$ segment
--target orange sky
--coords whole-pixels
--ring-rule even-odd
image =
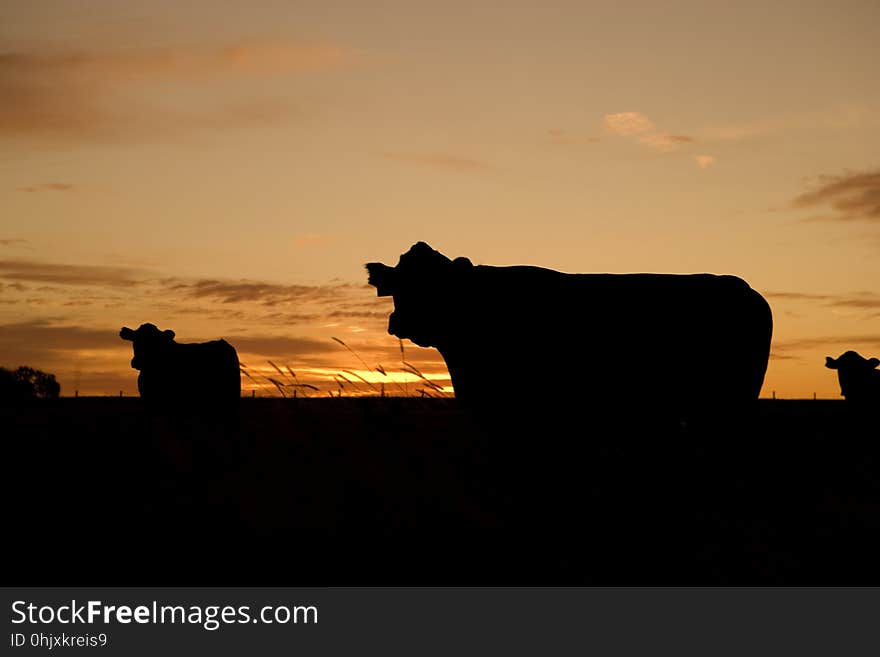
[[[351,2],[71,2],[19,2],[4,9],[0,38],[0,366],[29,365],[57,373],[64,394],[135,393],[136,372],[129,369],[130,345],[117,338],[119,327],[151,321],[187,342],[227,336],[249,367],[270,370],[268,359],[327,389],[343,368],[365,375],[365,366],[332,337],[350,345],[370,368],[401,369],[398,341],[384,333],[390,304],[365,285],[365,261],[393,263],[416,240],[484,264],[535,264],[572,272],[710,272],[739,274],[769,299],[775,315],[774,344],[764,395],[838,397],[836,377],[823,367],[824,358],[850,348],[880,356],[880,76],[880,5],[873,1],[825,2]],[[440,385],[448,384],[439,354],[407,344],[405,358]]]

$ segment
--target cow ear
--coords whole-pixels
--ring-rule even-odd
[[[453,265],[458,269],[469,269],[473,267],[472,263],[469,258],[463,257],[458,257],[453,260]]]
[[[825,366],[830,369],[837,369],[837,363],[833,357],[827,356]]]
[[[163,336],[164,337],[168,339],[169,341],[173,340],[175,336],[175,332],[172,330],[166,330],[162,332]]]
[[[869,365],[870,369],[874,369],[878,367],[879,364],[880,366],[880,359],[879,359],[875,357],[873,358],[868,359],[867,364]]]
[[[130,328],[126,327],[122,327],[119,334],[123,340],[134,341],[135,337],[135,331]]]

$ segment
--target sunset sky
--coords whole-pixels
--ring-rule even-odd
[[[824,368],[824,357],[850,349],[880,357],[880,2],[866,1],[692,2],[487,1],[149,2],[33,0],[4,3],[0,36],[0,366],[30,365],[56,374],[65,394],[136,394],[136,372],[130,369],[131,345],[118,339],[119,328],[149,322],[175,330],[181,342],[227,337],[248,367],[270,375],[269,359],[326,390],[343,369],[369,378],[362,363],[332,337],[344,341],[371,367],[401,370],[399,343],[385,332],[391,304],[366,285],[365,262],[393,263],[419,239],[451,257],[466,255],[477,264],[533,264],[570,272],[710,272],[740,275],[767,298],[774,310],[773,352],[762,396],[840,398],[835,373]],[[449,384],[440,354],[405,342],[406,358],[440,386]],[[586,348],[573,336],[547,336],[557,351]],[[533,385],[541,364],[525,364]]]

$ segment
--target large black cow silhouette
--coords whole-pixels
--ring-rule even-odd
[[[876,358],[867,359],[851,349],[835,359],[830,356],[826,357],[826,368],[837,370],[841,394],[849,402],[854,402],[860,404],[869,404],[880,405],[880,372],[876,369],[880,363],[880,359]]]
[[[221,402],[239,399],[241,392],[240,373],[238,357],[235,349],[223,339],[202,343],[179,343],[174,341],[175,333],[171,330],[161,330],[151,323],[145,323],[135,330],[124,326],[120,332],[120,338],[133,342],[134,356],[131,362],[132,368],[139,370],[138,385],[140,396],[146,400],[182,403],[190,401]]]
[[[607,411],[650,406],[685,419],[709,409],[734,407],[758,398],[767,366],[772,330],[772,313],[765,299],[737,276],[702,274],[569,274],[532,266],[475,266],[464,256],[451,260],[421,241],[402,254],[395,268],[379,263],[368,263],[369,283],[377,288],[378,296],[393,296],[395,308],[389,319],[388,333],[426,347],[436,347],[446,361],[457,398],[470,408],[516,414],[550,406],[568,415],[600,416]]]

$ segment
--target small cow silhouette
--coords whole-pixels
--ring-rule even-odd
[[[825,364],[827,368],[837,370],[841,393],[848,401],[862,403],[880,401],[880,372],[876,369],[880,363],[880,359],[876,358],[867,359],[851,349],[835,359],[828,356]]]
[[[135,330],[124,326],[120,332],[120,337],[133,343],[134,356],[131,362],[132,368],[139,370],[138,387],[141,398],[155,401],[180,402],[195,400],[218,402],[239,399],[241,392],[239,363],[236,349],[223,339],[202,343],[178,343],[174,341],[175,333],[171,330],[161,330],[151,323],[145,323]]]

